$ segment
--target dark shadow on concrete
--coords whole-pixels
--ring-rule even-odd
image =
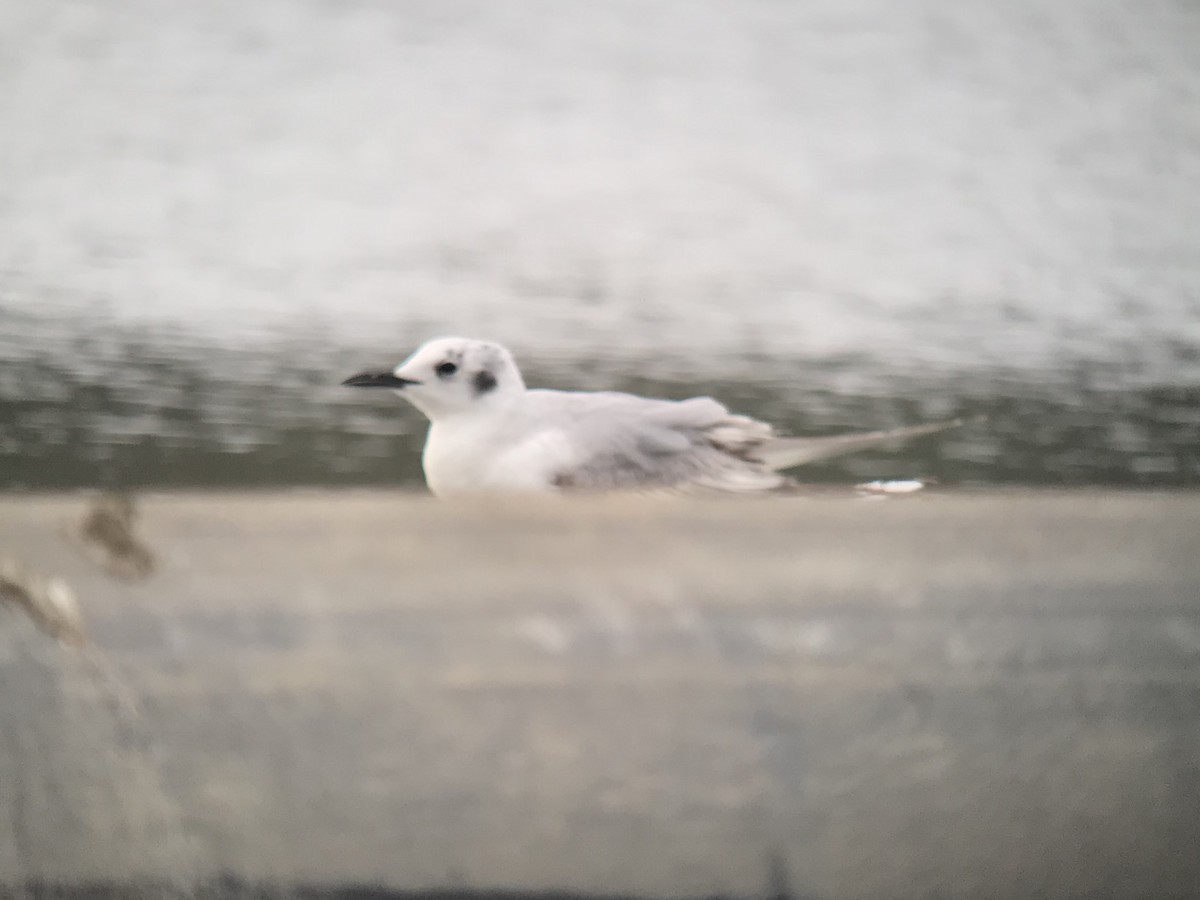
[[[335,884],[331,885],[287,884],[248,881],[226,874],[188,888],[160,882],[94,882],[67,884],[33,881],[18,886],[0,887],[0,900],[165,900],[169,898],[188,898],[192,900],[639,900],[631,894],[588,894],[566,891],[534,891],[452,888],[421,890],[396,890],[372,884]],[[735,900],[728,895],[714,894],[695,898],[695,900]],[[782,900],[792,900],[789,894]],[[682,895],[679,900],[689,900]]]

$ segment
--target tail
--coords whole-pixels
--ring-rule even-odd
[[[775,438],[756,448],[755,454],[767,468],[773,471],[779,471],[820,460],[856,452],[895,441],[902,441],[951,429],[982,420],[984,416],[975,416],[895,429],[823,437]]]

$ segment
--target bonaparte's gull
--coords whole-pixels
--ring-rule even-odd
[[[743,493],[770,491],[795,485],[782,471],[798,465],[955,427],[961,420],[829,437],[779,437],[769,424],[730,411],[708,396],[673,402],[614,392],[576,392],[527,388],[510,352],[498,344],[463,338],[444,338],[430,341],[392,370],[365,372],[347,379],[343,385],[393,389],[431,420],[422,459],[427,484],[435,495],[506,491],[547,492],[637,490],[712,490]]]

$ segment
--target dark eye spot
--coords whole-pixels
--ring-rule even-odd
[[[457,364],[447,361],[439,364],[435,367],[435,371],[439,377],[447,378],[455,374],[458,368]]]
[[[497,381],[494,375],[487,370],[480,370],[474,377],[473,382],[476,394],[482,394],[492,390],[497,386]]]

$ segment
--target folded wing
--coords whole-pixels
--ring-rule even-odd
[[[769,491],[793,484],[779,471],[810,462],[940,431],[962,423],[958,420],[884,431],[816,438],[777,438],[769,424],[729,412],[722,404],[706,396],[682,401],[654,400],[621,393],[585,393],[530,391],[534,414],[541,422],[552,423],[557,444],[567,449],[550,474],[553,485],[564,490],[600,491],[621,490],[710,490],[741,493]]]
[[[908,440],[958,427],[966,423],[963,418],[934,423],[887,430],[818,437],[784,438],[775,438],[763,444],[757,451],[757,456],[770,470],[779,471],[821,460],[860,451],[889,443]]]

